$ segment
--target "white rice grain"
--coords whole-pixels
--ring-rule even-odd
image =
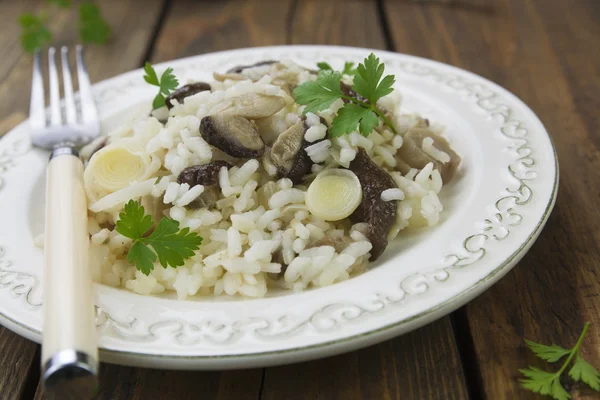
[[[190,189],[178,199],[175,203],[176,206],[183,207],[188,205],[204,192],[204,186],[202,185],[196,185]]]
[[[289,204],[296,203],[304,203],[306,194],[306,192],[294,188],[282,190],[276,193],[270,198],[268,202],[271,209],[277,209]]]
[[[164,204],[168,204],[174,202],[176,199],[178,194],[179,188],[179,184],[175,182],[170,182],[167,187],[164,195],[163,202]]]
[[[381,194],[381,200],[384,201],[404,200],[405,196],[403,191],[401,189],[395,188],[385,189]]]
[[[434,145],[434,140],[430,137],[425,137],[422,142],[422,148],[424,152],[436,160],[445,163],[449,162],[451,159],[449,155],[445,152],[436,148]]]
[[[327,133],[327,127],[321,124],[315,124],[317,125],[310,126],[307,130],[304,137],[307,142],[312,143],[318,140],[324,139]]]
[[[362,256],[368,253],[372,249],[372,245],[368,240],[363,240],[352,243],[345,248],[340,254],[348,255],[356,259],[357,258]]]
[[[250,178],[258,169],[260,165],[257,159],[250,159],[245,163],[234,173],[229,177],[230,184],[233,186],[244,186],[248,182]]]
[[[242,246],[240,233],[236,228],[230,227],[227,232],[227,247],[228,257],[232,258],[240,255],[242,251]]]

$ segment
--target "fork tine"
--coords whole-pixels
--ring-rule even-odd
[[[79,44],[76,48],[77,72],[79,84],[80,98],[83,122],[84,124],[97,123],[98,121],[97,113],[91,91],[91,86],[88,73],[83,58],[83,47]]]
[[[68,49],[65,45],[61,49],[61,63],[63,78],[63,84],[65,100],[66,119],[67,125],[74,125],[77,123],[76,108],[73,92],[72,79],[68,59]]]
[[[31,91],[30,108],[29,118],[32,129],[40,129],[45,127],[46,123],[44,104],[44,92],[43,77],[40,64],[40,50],[36,49],[34,54],[33,65],[32,87]]]
[[[50,121],[51,125],[62,125],[62,120],[60,102],[59,84],[55,58],[55,48],[51,47],[48,52],[49,62],[49,78],[50,100],[50,108],[51,116]]]

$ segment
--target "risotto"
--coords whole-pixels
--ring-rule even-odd
[[[169,94],[164,105],[86,146],[81,153],[88,162],[83,176],[89,205],[90,263],[95,281],[149,296],[172,290],[179,299],[226,294],[254,298],[265,296],[271,287],[296,291],[335,284],[362,272],[403,229],[436,226],[443,207],[437,196],[461,162],[444,137],[443,128],[415,114],[403,113],[398,89],[378,99],[375,107],[387,123],[380,119],[367,136],[358,124],[353,131],[342,135],[331,135],[332,125],[351,95],[364,105],[369,103],[352,89],[353,74],[341,74],[340,87],[345,95],[318,112],[306,112],[307,105],[298,103],[296,87],[318,80],[320,74],[289,61],[269,61],[215,73],[213,82],[190,82]],[[156,259],[153,269],[146,275],[127,259],[133,240],[117,231],[116,225],[125,204],[133,198],[155,222],[166,216],[203,238],[202,243],[181,266],[166,268]]]

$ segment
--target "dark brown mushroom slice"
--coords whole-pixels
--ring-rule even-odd
[[[421,169],[425,167],[428,163],[433,162],[435,167],[440,173],[443,182],[448,183],[454,175],[461,161],[460,157],[451,147],[446,139],[426,128],[420,128],[412,128],[403,136],[403,143],[396,155],[396,159],[401,167],[396,167],[403,173],[407,173],[401,169],[407,165],[412,168]],[[430,137],[433,141],[433,146],[437,149],[444,152],[450,157],[450,161],[444,162],[434,158],[425,152],[422,144],[424,139]]]
[[[225,161],[219,160],[202,165],[192,166],[184,169],[178,176],[178,184],[186,183],[191,187],[198,185],[204,185],[204,190],[202,194],[188,205],[189,208],[209,208],[215,205],[219,198],[220,192],[220,188],[218,182],[218,175],[222,167],[231,168],[231,165]]]
[[[277,168],[279,178],[289,178],[294,184],[298,184],[302,182],[302,178],[310,172],[313,163],[305,150],[309,146],[317,142],[311,143],[303,139],[308,127],[304,121],[300,121],[289,128],[278,136],[277,140],[273,144],[270,154],[271,160]]]
[[[228,162],[220,160],[214,161],[207,164],[192,166],[184,169],[179,175],[177,180],[179,184],[186,183],[191,187],[198,185],[208,186],[218,184],[218,174],[222,167],[227,167],[229,170],[232,166]]]
[[[350,217],[353,223],[365,222],[368,226],[366,235],[373,247],[371,251],[371,261],[376,260],[384,251],[387,246],[388,242],[387,238],[390,230],[396,219],[396,201],[383,201],[380,194],[385,190],[392,188],[397,188],[397,186],[389,174],[382,168],[375,164],[367,153],[363,148],[359,147],[356,157],[350,164],[349,169],[355,173],[361,184],[363,192],[362,201],[359,206]]]
[[[276,63],[279,61],[271,60],[265,60],[249,65],[242,65],[236,66],[226,71],[228,74],[231,73],[241,73],[246,69],[258,67],[262,66],[271,65]]]
[[[351,86],[346,84],[342,81],[340,81],[340,88],[343,93],[347,96],[351,97],[367,104],[370,104],[370,101],[366,98],[360,95],[353,90]],[[346,103],[350,102],[346,98],[342,100]]]
[[[195,82],[183,86],[177,89],[166,97],[165,103],[168,109],[172,109],[173,105],[170,100],[174,99],[179,103],[182,104],[184,99],[185,98],[204,91],[210,91],[211,89],[210,84],[203,82]]]
[[[228,115],[216,114],[218,115],[206,116],[201,121],[200,128],[200,132],[203,138],[210,144],[218,148],[231,156],[238,158],[253,158],[261,156],[264,152],[265,145],[256,128],[248,119],[238,115]]]

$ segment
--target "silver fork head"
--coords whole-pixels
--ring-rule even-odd
[[[35,51],[34,55],[32,85],[29,120],[32,131],[31,137],[34,145],[40,147],[48,149],[66,145],[75,146],[81,146],[96,138],[100,133],[100,126],[96,108],[91,91],[91,85],[83,57],[83,48],[80,44],[76,49],[76,56],[77,74],[79,86],[79,108],[74,94],[71,74],[68,61],[68,49],[65,45],[61,49],[61,65],[63,80],[64,101],[61,106],[59,82],[55,58],[56,49],[52,47],[48,52],[50,103],[49,119],[45,108],[43,75],[41,66],[39,49]]]

